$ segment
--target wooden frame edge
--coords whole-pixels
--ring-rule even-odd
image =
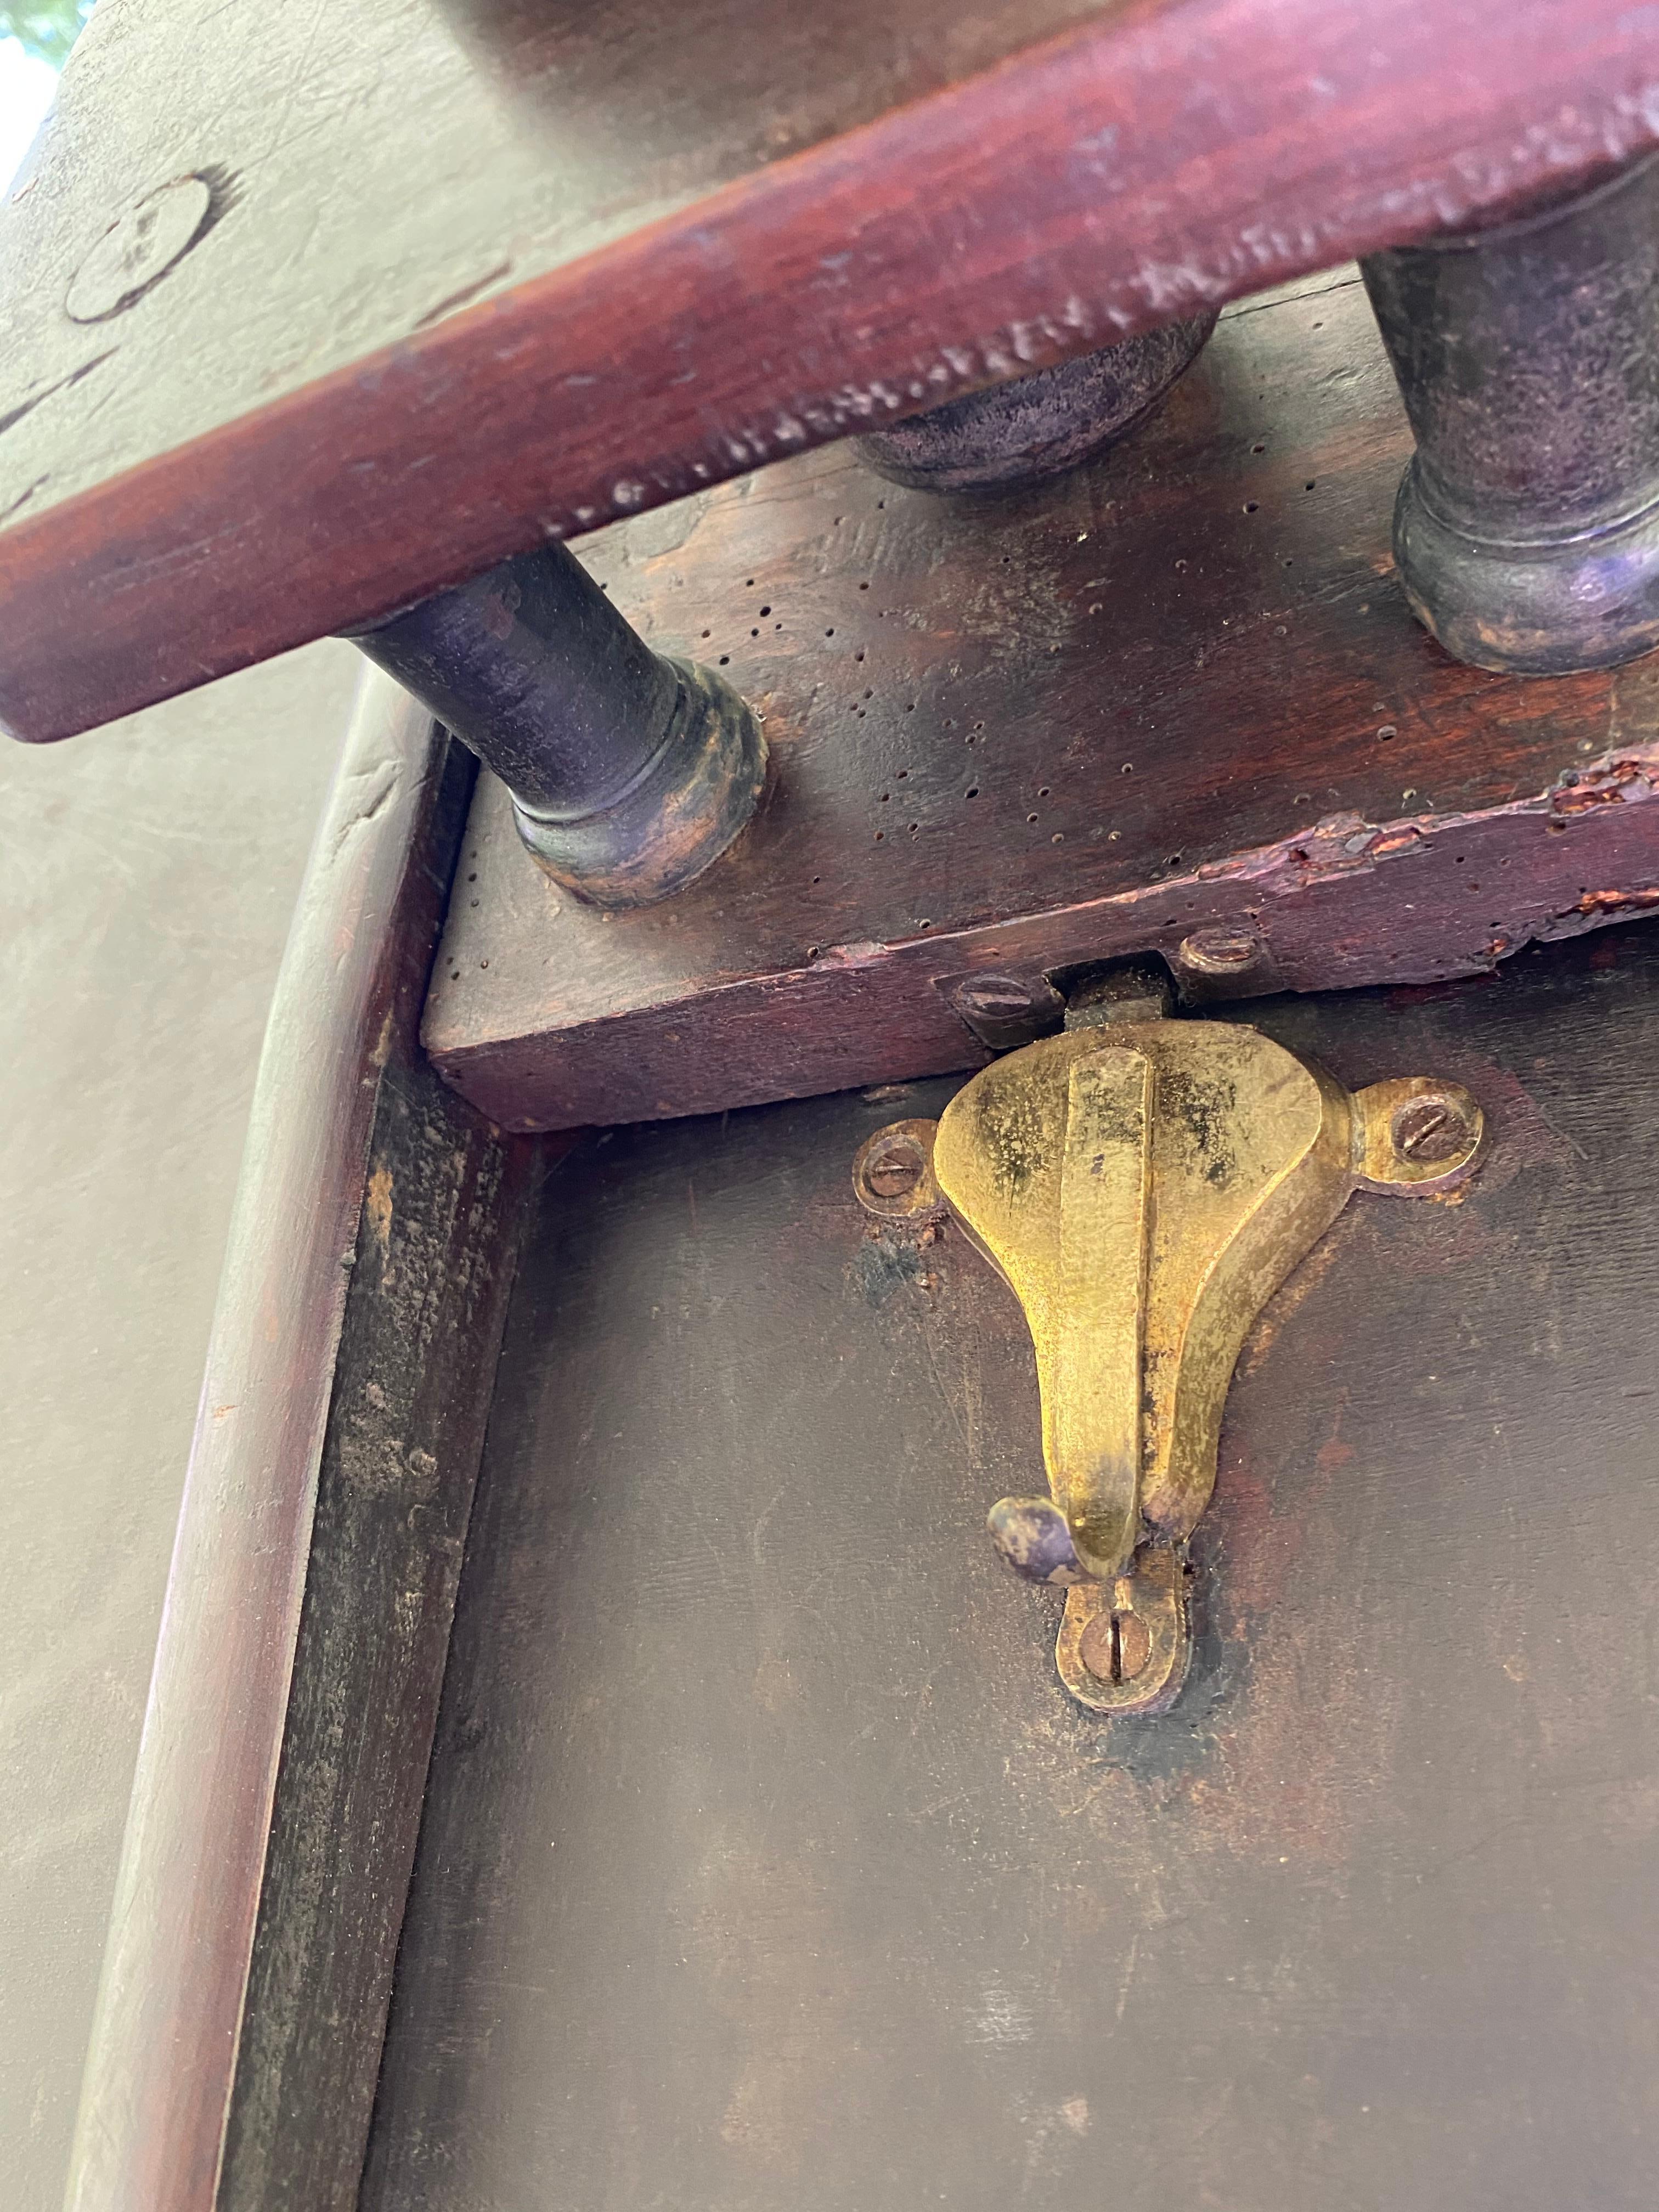
[[[472,765],[391,680],[371,672],[362,685],[279,975],[258,1074],[167,1589],[82,2087],[65,2204],[76,2212],[209,2212],[218,2200],[264,1898],[281,1869],[270,1847],[292,1713],[305,1686],[295,1674],[308,1601],[313,1534],[350,1291],[376,1293],[362,1267],[364,1247],[390,1242],[391,1219],[376,1213],[370,1152],[396,1076],[416,1067],[418,1015]],[[495,1222],[510,1199],[513,1175],[498,1162],[469,1231]],[[471,1149],[500,1148],[496,1133],[467,1115]],[[350,2202],[339,2186],[307,2202]],[[425,1764],[413,1779],[416,1814]]]

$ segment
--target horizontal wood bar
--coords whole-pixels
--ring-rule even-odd
[[[481,781],[422,1030],[440,1070],[494,1120],[514,1128],[657,1118],[969,1066],[984,1055],[951,1003],[964,977],[1030,979],[1079,963],[1151,949],[1176,960],[1194,932],[1242,932],[1260,951],[1228,988],[1307,989],[1476,973],[1523,945],[1659,905],[1659,663],[1547,681],[1497,676],[1452,662],[1411,617],[1391,569],[1389,515],[1411,441],[1361,287],[1340,277],[1224,314],[1212,343],[1158,416],[1121,447],[1072,477],[1001,501],[945,501],[881,483],[838,452],[807,457],[604,533],[589,562],[655,645],[719,663],[763,713],[776,780],[745,837],[702,880],[658,909],[605,916],[556,891],[520,848],[498,786]]]
[[[1499,28],[1482,0],[1177,0],[1101,9],[1019,51],[1006,10],[969,58],[988,66],[907,100],[916,78],[890,70],[852,129],[818,111],[781,159],[721,137],[723,177],[657,153],[646,204],[616,183],[686,48],[658,48],[649,83],[628,78],[625,38],[609,51],[625,97],[592,65],[586,106],[540,117],[506,70],[490,88],[514,131],[474,97],[459,120],[489,118],[475,143],[422,136],[432,96],[376,151],[404,38],[434,68],[434,97],[453,80],[410,9],[345,11],[319,61],[301,12],[267,58],[231,9],[203,22],[181,0],[142,22],[126,9],[95,20],[61,117],[0,226],[12,396],[0,410],[0,721],[25,738],[56,738],[449,585],[547,536],[568,536],[828,439],[1376,246],[1459,223],[1644,149],[1659,137],[1659,46],[1635,28],[1627,0],[1514,0]],[[125,204],[184,173],[204,179],[213,201],[198,240],[131,303],[88,323],[64,315],[65,289]],[[408,216],[500,159],[497,201],[467,192],[462,240]],[[706,83],[771,15],[757,3],[703,21]],[[423,312],[410,316],[410,267],[434,276]],[[456,8],[453,31],[465,50],[477,13]],[[560,225],[545,213],[562,195],[580,213]],[[119,131],[100,106],[119,87]]]

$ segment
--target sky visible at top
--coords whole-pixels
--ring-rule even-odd
[[[30,146],[52,101],[57,82],[57,73],[47,62],[28,53],[18,39],[0,39],[0,191],[9,186]]]

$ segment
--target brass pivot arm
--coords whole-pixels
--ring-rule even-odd
[[[1234,1024],[1136,1018],[1078,1028],[1006,1055],[966,1084],[939,1119],[931,1151],[939,1196],[1021,1300],[1036,1352],[1049,1498],[1005,1498],[991,1510],[989,1530],[1005,1559],[1027,1578],[1068,1586],[1056,1657],[1066,1687],[1086,1707],[1109,1714],[1156,1709],[1176,1695],[1188,1660],[1183,1546],[1212,1494],[1225,1393],[1244,1337],[1265,1303],[1359,1187],[1407,1194],[1442,1192],[1473,1171],[1484,1134],[1481,1109],[1461,1085],[1406,1078],[1351,1092],[1259,1031]]]

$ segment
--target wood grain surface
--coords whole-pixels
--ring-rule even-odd
[[[775,769],[771,793],[740,843],[697,884],[656,908],[603,915],[557,891],[522,851],[498,785],[482,778],[422,1032],[439,1068],[504,1126],[571,1126],[691,1113],[972,1066],[983,1055],[950,1003],[956,983],[978,972],[1032,977],[1083,961],[1152,949],[1170,957],[1195,929],[1244,930],[1261,948],[1246,986],[1304,989],[1478,971],[1523,945],[1659,904],[1659,663],[1546,682],[1494,676],[1452,661],[1411,617],[1392,570],[1389,516],[1410,437],[1361,285],[1340,275],[1225,312],[1212,343],[1154,419],[1091,467],[1014,497],[945,500],[875,479],[842,450],[807,456],[603,532],[584,551],[616,601],[659,649],[712,660],[763,712]]]
[[[1376,246],[1467,220],[1646,148],[1659,125],[1659,48],[1627,0],[1513,0],[1498,38],[1482,0],[1165,0],[1103,6],[837,0],[787,19],[761,0],[591,12],[499,3],[200,10],[187,0],[106,0],[70,62],[55,121],[0,217],[5,384],[0,387],[0,720],[25,738],[57,738],[325,632],[380,615],[526,546],[675,497],[776,457]],[[112,229],[183,177],[200,179],[208,204],[195,240],[98,320],[75,281]]]
[[[421,1107],[393,1072],[407,1064],[471,766],[387,678],[367,677],[305,884],[272,1006],[186,1483],[85,2077],[68,2201],[75,2212],[206,2212],[216,2198],[234,2092],[240,2098],[231,2177],[238,2206],[284,2202],[275,2185],[302,2173],[307,2203],[349,2203],[358,2157],[453,1589],[455,1547],[465,1517],[509,1254],[499,1215],[507,1186],[495,1138],[471,1117]],[[312,1576],[313,1526],[341,1554]],[[264,2073],[238,2083],[238,2038]],[[349,1761],[354,1731],[369,1733],[370,1763]],[[430,1213],[421,1233],[404,1220],[424,1191]],[[345,2179],[328,2161],[344,2143]]]
[[[1228,2212],[1648,2212],[1659,2127],[1651,1962],[1659,1937],[1659,1743],[1651,1595],[1658,1572],[1654,1059],[1659,1045],[1659,936],[1638,928],[1528,955],[1467,984],[1260,1003],[1247,1016],[1353,1084],[1420,1071],[1467,1082],[1492,1119],[1492,1152],[1457,1205],[1358,1197],[1261,1316],[1235,1380],[1199,1554],[1202,1622],[1193,1677],[1167,1717],[1103,1724],[1072,1705],[1053,1674],[1057,1604],[1001,1569],[983,1533],[985,1507],[1041,1467],[1030,1340],[1010,1295],[953,1231],[927,1248],[871,1231],[848,1174],[859,1140],[894,1117],[939,1110],[945,1082],[617,1133],[580,1149],[550,1185],[523,1258],[470,1541],[362,2203],[366,2212],[671,2205],[678,2212],[860,2212],[903,2205],[1224,2206]]]
[[[408,1033],[383,1074],[320,1470],[301,1614],[216,2203],[221,2212],[350,2212],[356,2198],[466,1528],[513,1272],[531,1146],[502,1143],[410,1052]]]

